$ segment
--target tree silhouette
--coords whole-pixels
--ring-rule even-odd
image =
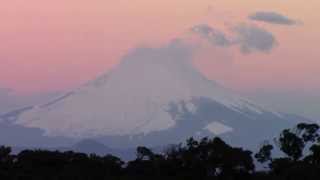
[[[258,162],[264,163],[268,162],[270,169],[263,171],[256,171],[253,161],[252,152],[238,147],[232,147],[220,138],[203,138],[199,140],[192,138],[187,139],[185,143],[169,146],[164,152],[159,154],[152,152],[152,150],[144,146],[137,147],[137,155],[136,159],[128,162],[124,162],[118,157],[111,155],[99,156],[95,154],[86,154],[69,151],[65,152],[41,150],[25,150],[16,155],[11,155],[11,148],[3,146],[0,147],[0,179],[9,180],[97,180],[142,180],[146,179],[163,180],[207,180],[211,179],[222,180],[239,180],[243,179],[252,180],[314,180],[320,178],[320,147],[319,126],[315,124],[310,124],[302,123],[291,129],[284,129],[276,139],[277,147],[265,141],[255,156]],[[272,152],[275,147],[282,151],[286,155],[283,157],[272,157]]]
[[[10,147],[0,146],[0,179],[8,179],[11,172],[11,171],[13,164],[14,157],[12,156],[11,155],[11,149]]]
[[[256,158],[258,162],[263,163],[268,162],[266,161],[271,161],[272,159],[271,154],[272,156],[272,151],[274,147],[270,144],[268,143],[270,142],[265,142],[261,147],[258,153],[255,154],[255,158]]]
[[[262,163],[270,161],[269,166],[271,169],[269,176],[272,174],[278,177],[278,179],[288,179],[292,180],[305,179],[316,179],[320,177],[320,149],[319,126],[316,124],[301,123],[292,129],[286,129],[281,132],[279,137],[275,139],[277,146],[282,152],[286,154],[286,157],[274,158],[271,157],[271,153],[273,146],[269,144],[266,144],[260,148],[259,152],[255,156],[258,161]],[[309,153],[307,152],[306,147],[310,147],[309,149]]]
[[[151,160],[153,158],[154,154],[151,150],[145,147],[140,146],[138,147],[137,148],[137,158],[140,160],[142,160],[146,158],[149,160]]]

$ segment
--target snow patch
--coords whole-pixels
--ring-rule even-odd
[[[216,122],[213,122],[207,125],[204,129],[205,130],[207,130],[215,135],[219,135],[227,133],[233,131],[233,128],[230,127],[223,124],[219,122],[215,121]]]

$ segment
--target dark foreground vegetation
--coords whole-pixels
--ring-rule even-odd
[[[119,158],[111,155],[107,155],[103,157],[92,154],[88,155],[80,153],[37,150],[25,150],[16,155],[12,155],[9,147],[0,147],[0,179],[3,180],[111,180],[140,180],[144,179],[163,180],[199,180],[206,179],[229,180],[311,180],[320,179],[320,145],[319,126],[316,124],[303,124],[297,124],[296,128],[283,130],[277,138],[270,144],[266,142],[262,145],[258,153],[254,154],[250,151],[239,148],[231,147],[219,138],[195,140],[192,138],[188,139],[186,143],[169,147],[164,153],[160,154],[153,153],[150,149],[143,147],[137,147],[137,156],[135,160],[125,163]],[[264,166],[264,170],[256,170],[254,161],[255,159],[259,162],[261,167]],[[273,157],[271,152],[275,150],[283,153],[283,156]]]

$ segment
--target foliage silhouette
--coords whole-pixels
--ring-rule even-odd
[[[110,155],[100,156],[93,154],[88,155],[83,153],[78,153],[70,151],[65,152],[41,150],[25,150],[16,155],[11,154],[11,147],[0,146],[0,179],[9,180],[101,180],[120,180],[151,179],[158,180],[162,179],[177,180],[181,179],[186,180],[205,180],[209,179],[226,180],[238,180],[242,179],[253,180],[312,180],[320,178],[320,149],[319,126],[315,124],[308,124],[302,123],[291,129],[286,129],[281,132],[279,137],[275,138],[276,146],[266,142],[261,147],[261,148],[254,156],[259,163],[268,163],[268,168],[260,172],[255,169],[252,152],[241,148],[230,146],[221,139],[217,137],[211,139],[205,138],[198,140],[190,138],[184,143],[173,145],[168,148],[162,153],[155,153],[150,149],[146,147],[137,147],[137,155],[136,159],[125,163],[120,158]],[[285,154],[285,156],[276,158],[272,157],[272,152],[276,147]]]

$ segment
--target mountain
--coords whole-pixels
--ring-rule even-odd
[[[7,88],[1,88],[0,86],[0,114],[4,113],[9,112],[14,109],[18,109],[22,107],[25,107],[41,103],[49,100],[52,98],[56,97],[59,93],[59,92],[46,93],[28,94],[23,95],[19,94],[12,90]]]
[[[34,150],[43,149],[51,151],[56,151],[65,152],[69,151],[78,152],[84,153],[89,155],[91,154],[95,154],[101,156],[109,155],[113,155],[119,157],[123,160],[127,161],[134,160],[136,156],[136,149],[134,148],[120,149],[110,148],[107,146],[95,140],[89,139],[84,139],[70,146],[60,147],[61,146],[49,147],[29,146],[21,147],[23,146],[12,146],[12,152],[13,154],[17,154],[25,150]],[[152,149],[156,151],[153,152],[158,152],[162,150],[163,149]]]
[[[77,143],[71,147],[71,149],[77,152],[81,152],[89,154],[91,153],[95,153],[99,155],[113,154],[113,150],[105,145],[96,141],[88,139],[86,139]]]
[[[26,128],[34,128],[43,130],[43,136],[51,138],[62,137],[78,140],[85,139],[95,139],[111,147],[129,147],[140,145],[156,146],[181,142],[191,136],[197,137],[212,136],[222,136],[228,141],[238,144],[255,144],[278,133],[281,129],[291,127],[296,121],[292,121],[287,115],[266,109],[248,100],[237,95],[233,92],[206,78],[192,64],[192,56],[190,48],[178,42],[174,42],[164,47],[158,48],[137,48],[124,57],[120,64],[113,70],[64,95],[44,104],[32,107],[11,116],[3,116],[3,119],[10,119],[10,123],[14,126],[20,126]]]
[[[64,151],[71,150],[75,152],[80,152],[88,154],[95,154],[103,156],[110,154],[119,157],[124,160],[133,160],[136,156],[136,148],[120,149],[111,148],[95,140],[90,139],[86,139],[77,143],[70,147],[64,148],[60,148],[60,150]]]

